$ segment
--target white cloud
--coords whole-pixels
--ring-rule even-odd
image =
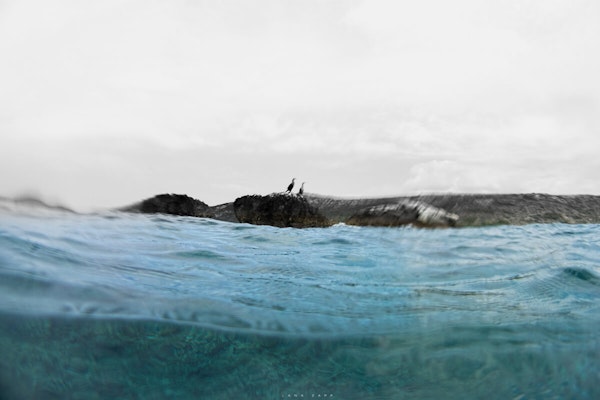
[[[0,88],[0,131],[2,171],[20,170],[19,177],[0,171],[0,184],[14,191],[23,186],[53,185],[65,192],[75,192],[86,170],[104,183],[99,165],[118,165],[125,175],[137,176],[163,152],[188,161],[215,153],[214,162],[237,163],[230,153],[259,164],[243,173],[225,174],[221,165],[208,180],[266,181],[299,168],[318,173],[308,164],[318,162],[322,176],[341,182],[335,188],[311,177],[313,185],[356,195],[434,190],[487,191],[548,189],[561,191],[598,190],[590,182],[596,168],[594,149],[600,148],[600,79],[599,26],[600,4],[584,0],[513,0],[501,2],[459,1],[265,1],[257,4],[237,1],[203,2],[140,0],[89,2],[72,1],[10,0],[0,3]],[[379,177],[379,169],[402,169],[398,184]],[[169,185],[169,172],[155,174],[161,188]],[[66,181],[61,178],[75,167],[83,173]],[[173,161],[165,169],[176,175],[181,168]],[[116,143],[98,150],[84,143]],[[49,150],[66,166],[54,165]],[[151,191],[150,179],[137,189]],[[552,173],[537,172],[538,162]],[[352,170],[355,180],[341,176]],[[267,166],[277,161],[277,173]],[[577,168],[568,167],[577,159]]]

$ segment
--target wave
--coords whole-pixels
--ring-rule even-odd
[[[522,321],[534,315],[542,319],[563,312],[591,313],[600,294],[598,267],[593,260],[598,244],[590,233],[600,229],[595,225],[538,225],[433,231],[410,229],[377,229],[340,226],[332,230],[300,230],[250,226],[198,218],[114,213],[67,216],[60,212],[43,217],[5,212],[0,230],[0,309],[28,313],[64,315],[85,317],[166,320],[228,330],[237,329],[258,334],[309,335],[355,335],[422,330],[424,318],[439,318],[450,310],[446,320],[459,324]]]
[[[55,211],[41,213],[0,211],[0,398],[146,398],[150,399],[319,398],[376,399],[399,398],[598,398],[600,300],[600,269],[597,263],[600,225],[530,225],[452,230],[382,229],[337,226],[333,229],[281,229],[183,217],[115,213],[73,214]]]

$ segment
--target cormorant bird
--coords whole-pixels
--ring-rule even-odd
[[[295,178],[293,178],[291,183],[288,185],[287,192],[288,192],[292,193],[291,192],[294,186],[295,180]]]
[[[298,192],[298,195],[303,196],[304,190],[304,184],[307,182],[303,182]]]

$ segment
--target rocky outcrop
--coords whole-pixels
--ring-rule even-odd
[[[345,221],[349,225],[372,226],[381,226],[390,227],[407,225],[411,225],[425,227],[446,227],[455,226],[458,219],[458,215],[446,212],[445,210],[420,202],[404,202],[378,205],[365,208],[360,210]]]
[[[572,223],[576,224],[589,223],[600,223],[600,196],[582,195],[556,195],[532,193],[528,194],[465,194],[429,195],[419,196],[420,200],[461,216],[456,226],[520,225],[539,223]]]
[[[316,208],[310,205],[305,197],[291,194],[275,193],[267,196],[254,195],[244,196],[236,199],[233,205],[235,214],[239,222],[260,225],[269,225],[279,227],[294,227],[298,228],[315,227],[323,227],[331,225],[327,218],[320,214]]]
[[[454,227],[459,219],[459,215],[447,211],[422,202],[417,202],[416,206],[418,214],[417,221],[415,225],[419,226],[419,225],[431,227]]]
[[[344,222],[349,225],[370,226],[387,226],[385,227],[407,225],[415,222],[418,217],[418,212],[416,208],[405,203],[399,203],[395,204],[386,204],[373,206],[361,209]]]
[[[231,203],[226,203],[214,206],[210,206],[208,212],[211,216],[211,218],[222,221],[229,222],[235,222],[235,223],[239,222],[235,214],[232,201]]]
[[[533,193],[529,194],[438,194],[402,197],[353,199],[340,199],[327,196],[310,195],[307,200],[333,223],[344,222],[362,209],[375,206],[405,202],[421,202],[459,216],[455,226],[460,227],[499,225],[519,225],[535,223],[600,223],[600,196],[586,195],[556,195]]]
[[[497,225],[519,225],[535,223],[600,223],[600,196],[584,195],[565,196],[542,194],[448,194],[405,197],[344,199],[308,194],[301,196],[280,193],[267,196],[242,196],[234,202],[211,207],[200,201],[184,195],[168,194],[159,195],[128,207],[120,208],[121,211],[170,214],[212,218],[230,222],[244,222],[277,226],[310,227],[329,226],[338,223],[377,226],[397,226],[409,224],[416,226],[454,226],[459,227]]]
[[[213,216],[208,205],[201,201],[190,197],[186,195],[176,194],[160,194],[142,201],[131,206],[121,209],[121,211],[147,213],[159,213],[183,216],[206,217],[212,218]]]
[[[57,211],[71,213],[75,213],[75,211],[69,208],[59,204],[50,204],[36,197],[24,195],[22,196],[11,198],[0,196],[0,209],[5,209],[3,208],[14,210],[23,208],[43,210]]]

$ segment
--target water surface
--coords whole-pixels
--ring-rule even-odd
[[[54,211],[4,208],[0,212],[0,364],[0,399],[128,398],[143,399],[230,399],[321,398],[356,399],[448,398],[533,399],[563,398],[600,399],[600,341],[597,334],[600,327],[600,225],[536,225],[454,229],[374,228],[344,226],[303,230],[239,224],[187,217],[109,213],[82,215]]]

